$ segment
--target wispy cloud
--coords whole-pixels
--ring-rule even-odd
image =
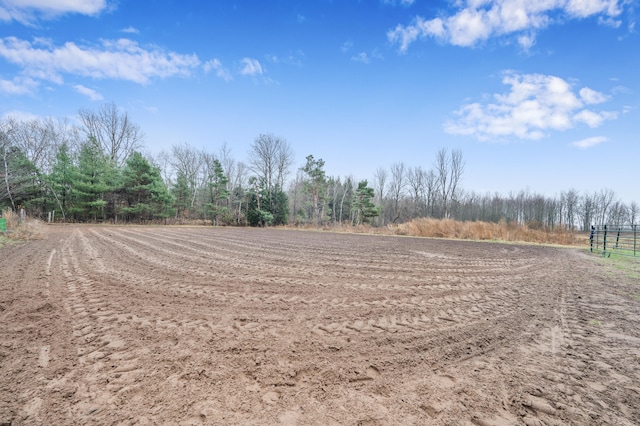
[[[100,101],[104,99],[103,96],[94,90],[79,84],[73,86],[74,90],[79,93],[86,96],[93,101]]]
[[[11,80],[0,79],[0,93],[11,95],[24,95],[33,94],[36,89],[38,88],[39,84],[36,80],[32,79],[33,78],[18,76],[20,77],[15,77]]]
[[[128,26],[130,27],[123,28],[121,31],[122,33],[133,34],[139,34],[139,30],[136,28],[132,26]]]
[[[233,80],[233,76],[232,76],[230,71],[224,67],[219,59],[215,58],[206,62],[204,65],[204,72],[208,73],[215,70],[216,76],[226,81],[230,81]]]
[[[384,59],[381,53],[376,49],[374,49],[371,53],[363,52],[361,52],[352,56],[351,55],[351,60],[357,62],[363,63],[364,64],[368,64],[374,59],[380,60]]]
[[[493,102],[464,104],[455,114],[456,118],[445,123],[444,128],[449,134],[468,135],[483,141],[497,139],[514,138],[536,140],[547,136],[549,131],[560,131],[573,128],[580,124],[585,124],[592,128],[599,127],[604,121],[617,118],[617,112],[587,110],[586,105],[593,105],[605,102],[609,97],[587,87],[582,88],[576,93],[568,82],[556,76],[536,74],[517,74],[507,71],[503,77],[502,83],[511,87],[507,94],[496,94],[492,96]]]
[[[415,0],[383,0],[381,1],[385,4],[396,6],[394,5],[401,5],[406,7],[410,6],[414,4]]]
[[[0,20],[9,21],[15,20],[24,24],[30,24],[37,19],[52,19],[65,14],[73,13],[93,16],[97,15],[106,10],[110,7],[107,0],[0,0]]]
[[[598,15],[599,23],[616,27],[616,19],[622,13],[623,7],[627,2],[623,0],[460,0],[453,3],[459,7],[454,14],[428,19],[418,16],[408,25],[399,24],[387,33],[388,41],[398,45],[401,52],[406,52],[409,46],[418,39],[431,37],[443,43],[467,47],[476,45],[492,37],[514,34],[518,35],[517,40],[525,50],[531,47],[537,31],[546,27],[551,23],[569,19],[581,19]],[[560,14],[563,19],[554,19]]]
[[[240,74],[243,75],[251,75],[249,76],[262,75],[263,73],[263,69],[260,63],[257,59],[249,58],[246,57],[241,59],[241,65]]]
[[[370,59],[367,53],[366,52],[362,52],[358,54],[351,57],[351,60],[356,62],[360,62],[366,64],[370,63]]]
[[[189,76],[192,70],[201,64],[196,54],[185,55],[174,52],[168,52],[156,46],[144,48],[134,41],[126,39],[112,40],[102,40],[99,46],[85,46],[70,42],[60,46],[31,42],[13,37],[0,38],[0,57],[22,68],[23,74],[29,77],[61,83],[64,74],[102,79],[125,80],[147,85],[154,78],[166,78],[174,76]]]
[[[25,122],[37,120],[44,118],[33,113],[32,112],[16,110],[12,110],[3,114],[2,117],[4,120],[9,118],[21,122]]]
[[[577,141],[573,142],[571,145],[572,145],[579,148],[584,149],[592,147],[602,143],[608,141],[608,138],[602,136],[598,136],[596,137],[592,137]]]

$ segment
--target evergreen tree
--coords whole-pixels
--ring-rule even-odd
[[[182,218],[188,215],[188,211],[191,201],[191,191],[187,177],[180,169],[177,174],[176,182],[171,189],[171,193],[174,199],[174,204],[176,211],[177,218]]]
[[[273,225],[284,225],[288,223],[289,213],[289,203],[287,194],[281,190],[275,190],[272,194],[272,199],[271,204],[273,207],[271,212],[270,212],[273,216]]]
[[[212,167],[208,174],[207,179],[208,201],[205,205],[205,210],[206,216],[211,217],[212,225],[218,225],[218,220],[221,215],[225,215],[228,211],[228,206],[224,203],[228,201],[229,193],[227,189],[228,179],[224,172],[221,164],[217,159],[213,159],[212,163]]]
[[[368,184],[367,180],[362,180],[358,184],[353,202],[354,216],[354,224],[358,225],[362,223],[368,223],[380,214],[380,210],[372,201],[375,196],[374,189],[367,186]]]
[[[68,144],[64,143],[58,147],[55,161],[51,173],[48,178],[49,186],[56,201],[57,208],[55,209],[56,215],[61,215],[64,221],[68,215],[73,215],[78,213],[78,209],[74,206],[74,193],[75,189],[74,184],[78,178],[79,172],[73,161]]]
[[[40,175],[36,167],[26,156],[21,150],[14,146],[5,143],[0,148],[0,207],[4,208],[9,207],[16,212],[18,208],[32,209],[36,209],[37,201],[40,198],[41,190],[39,183]]]
[[[171,202],[171,197],[162,179],[159,168],[152,166],[146,158],[140,153],[135,151],[127,160],[124,168],[122,172],[122,185],[121,190],[125,207],[122,208],[122,213],[125,214],[128,220],[141,221],[146,221],[155,218],[166,218],[173,212],[170,210]]]
[[[284,225],[288,222],[289,212],[289,203],[287,194],[279,189],[273,189],[270,193],[261,181],[252,176],[249,181],[250,186],[247,216],[248,221],[251,226],[280,225]]]
[[[306,165],[300,169],[308,176],[304,183],[305,192],[309,194],[312,212],[313,223],[318,226],[320,221],[324,221],[324,217],[321,218],[321,211],[324,212],[324,207],[327,183],[326,175],[323,168],[325,163],[322,159],[315,160],[312,154],[306,157]]]
[[[118,172],[113,164],[97,147],[94,142],[88,141],[81,146],[78,158],[78,177],[74,187],[73,196],[77,213],[80,220],[105,220],[107,217],[107,207],[109,198],[113,199],[112,193],[117,186],[118,180]],[[114,200],[111,204],[115,204]]]

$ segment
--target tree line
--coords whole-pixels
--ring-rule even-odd
[[[572,229],[588,229],[592,223],[637,223],[638,205],[634,202],[627,205],[617,199],[612,189],[580,194],[577,190],[562,191],[558,197],[548,197],[525,190],[507,194],[482,194],[463,190],[462,181],[465,164],[461,150],[440,149],[429,168],[408,166],[401,162],[377,169],[371,182],[350,176],[327,176],[323,159],[308,155],[304,164],[294,169],[294,154],[290,145],[284,138],[269,134],[258,135],[251,145],[246,162],[237,161],[226,143],[216,152],[197,149],[185,143],[173,145],[170,149],[153,154],[144,152],[144,133],[128,114],[109,102],[96,110],[80,109],[78,124],[71,124],[70,120],[39,119],[21,120],[10,117],[0,120],[0,208],[23,209],[31,216],[44,218],[52,211],[58,220],[78,222],[166,222],[205,221],[214,225],[261,226],[287,224],[325,226],[335,224],[371,224],[379,226],[404,222],[419,217],[446,218],[495,222],[503,220],[549,228],[563,226]]]

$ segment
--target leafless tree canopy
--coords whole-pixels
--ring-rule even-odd
[[[190,208],[194,206],[197,193],[197,189],[202,181],[202,173],[204,162],[204,154],[185,143],[180,145],[174,145],[172,148],[172,157],[171,164],[175,170],[176,176],[182,175],[185,179],[189,188],[190,197]]]
[[[390,180],[388,196],[391,202],[391,218],[392,223],[397,223],[401,215],[401,206],[400,201],[404,195],[407,182],[406,181],[406,167],[404,163],[400,162],[392,164],[391,169],[391,180]]]
[[[269,134],[260,134],[254,141],[251,147],[249,165],[251,169],[264,183],[265,187],[270,194],[275,190],[282,190],[286,179],[290,172],[293,162],[294,153],[289,144],[285,139]]]
[[[444,217],[449,219],[451,212],[451,203],[458,194],[464,169],[464,162],[461,150],[453,150],[449,153],[447,149],[440,149],[437,154],[434,167],[437,179],[437,184],[444,210]]]
[[[80,110],[79,114],[82,121],[84,131],[90,139],[94,141],[97,145],[117,166],[121,166],[133,152],[140,149],[143,145],[144,135],[139,126],[133,123],[129,117],[127,112],[120,112],[114,103],[106,103],[97,111],[93,111],[85,109]]]

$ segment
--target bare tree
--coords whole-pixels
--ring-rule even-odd
[[[257,176],[261,180],[271,199],[274,191],[282,191],[287,177],[293,163],[293,152],[289,144],[285,139],[269,134],[260,134],[254,141],[251,147],[249,165],[251,169]]]
[[[48,173],[54,160],[58,144],[58,138],[57,127],[55,121],[50,118],[25,121],[20,121],[11,117],[8,120],[8,125],[12,128],[11,139],[13,145],[18,148],[39,171]]]
[[[185,143],[181,145],[174,145],[172,148],[172,165],[176,173],[176,177],[181,176],[186,180],[189,191],[189,208],[194,209],[196,198],[201,178],[203,163],[203,154]]]
[[[419,165],[408,170],[407,177],[408,183],[410,187],[414,206],[413,217],[420,217],[424,212],[425,205],[423,196],[425,192],[424,188],[426,173]]]
[[[579,209],[582,221],[582,227],[583,231],[589,230],[594,223],[595,218],[597,213],[597,207],[596,203],[597,199],[597,194],[589,195],[591,194],[583,194]]]
[[[233,181],[233,177],[235,173],[236,165],[236,161],[232,156],[231,149],[227,142],[224,142],[219,151],[218,158],[225,172],[229,186],[228,190],[231,190],[231,186]]]
[[[464,169],[464,162],[461,150],[452,150],[450,154],[445,147],[437,152],[435,163],[435,170],[439,192],[442,204],[443,214],[443,218],[449,218],[451,211],[451,201],[455,199],[458,194],[459,187]]]
[[[378,219],[379,221],[379,226],[384,226],[384,205],[386,190],[386,184],[388,176],[386,169],[379,167],[375,170],[374,179],[374,184],[377,201],[377,205],[382,206],[382,211]],[[355,180],[353,182],[355,185]]]
[[[155,155],[146,155],[146,157],[150,159],[155,166],[159,168],[162,178],[164,182],[169,188],[171,185],[173,174],[172,158],[169,152],[162,150]]]
[[[401,162],[392,164],[391,169],[391,178],[388,191],[392,209],[390,218],[392,223],[396,223],[400,219],[401,213],[400,202],[404,194],[406,183],[406,167],[404,163]]]
[[[437,181],[435,173],[431,168],[426,174],[425,179],[424,189],[424,193],[423,197],[426,201],[427,215],[432,217],[434,216],[435,202],[435,195],[437,191]]]
[[[564,202],[565,206],[564,213],[564,222],[568,228],[573,229],[575,224],[576,215],[577,215],[579,200],[579,193],[576,189],[571,189],[564,193]]]
[[[613,190],[606,188],[608,189],[602,189],[597,195],[600,224],[606,224],[607,220],[609,217],[609,211],[615,197],[615,193]]]
[[[630,203],[628,211],[629,215],[629,221],[631,225],[636,225],[636,222],[638,218],[639,213],[640,213],[638,204],[634,201]]]
[[[98,111],[93,111],[85,109],[80,110],[79,113],[83,126],[83,130],[92,141],[118,166],[123,165],[129,156],[135,151],[140,149],[143,145],[144,135],[138,126],[131,121],[127,112],[120,112],[117,106],[113,102],[104,104]]]
[[[615,201],[611,206],[609,210],[609,216],[608,223],[613,225],[620,226],[624,225],[628,220],[629,215],[627,206],[623,202],[619,201]]]

